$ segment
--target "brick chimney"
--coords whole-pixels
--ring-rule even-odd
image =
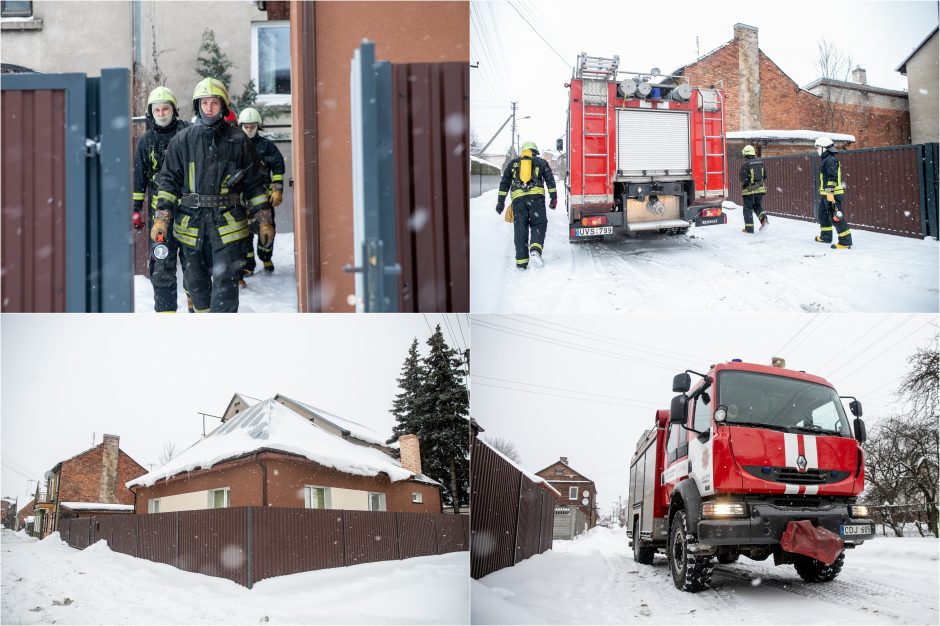
[[[739,68],[738,98],[739,120],[739,130],[753,130],[762,128],[761,117],[761,92],[758,38],[758,28],[737,22],[734,26],[734,41],[738,44]]]
[[[419,438],[413,434],[406,434],[399,437],[401,466],[416,475],[422,474]]]
[[[560,462],[561,462],[567,465],[568,463],[568,457],[562,457],[564,456],[560,457]]]
[[[119,450],[120,436],[105,434],[101,445],[102,451],[101,471],[100,475],[98,501],[102,503],[107,503],[118,504],[117,491]]]
[[[863,85],[867,85],[867,75],[866,70],[858,66],[852,70],[852,78],[853,82]]]

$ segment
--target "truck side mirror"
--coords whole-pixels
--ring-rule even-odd
[[[864,444],[867,439],[867,437],[865,425],[862,419],[856,418],[854,421],[855,437],[860,444]]]
[[[564,143],[563,139],[559,138],[556,141],[556,148],[558,152],[563,152]]]
[[[849,407],[852,414],[856,417],[860,417],[863,415],[862,406],[861,402],[857,400],[853,400],[853,401],[849,403]]]
[[[672,388],[673,392],[685,393],[691,388],[691,376],[687,373],[682,373],[674,376]]]
[[[685,424],[687,417],[686,418],[688,400],[688,396],[681,394],[674,397],[671,402],[670,413],[670,424]]]

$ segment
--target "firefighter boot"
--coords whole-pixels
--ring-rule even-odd
[[[264,262],[263,260],[263,265],[265,273],[270,274],[274,273],[274,266],[273,262],[269,260],[265,260]]]
[[[240,288],[247,288],[247,283],[244,278],[244,276],[243,276],[238,279],[238,283]]]
[[[760,219],[761,227],[760,225],[759,231],[764,231],[769,225],[769,218],[765,215],[767,214],[761,214]]]
[[[193,303],[192,297],[191,296],[187,294],[187,308],[189,313],[195,313],[195,309]]]
[[[544,266],[544,261],[539,250],[534,247],[530,249],[530,255],[529,260],[535,267],[540,268]]]

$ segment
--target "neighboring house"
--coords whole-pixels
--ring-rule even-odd
[[[938,81],[938,55],[940,55],[940,44],[938,44],[938,27],[934,27],[932,31],[895,70],[908,77],[908,92],[910,103],[911,137],[913,143],[940,142],[940,132],[938,124],[938,99],[940,92]]]
[[[15,501],[5,499],[0,499],[0,519],[5,527],[8,528],[15,529],[16,514],[15,507]]]
[[[801,89],[786,73],[758,48],[758,28],[743,24],[735,24],[733,39],[695,61],[676,69],[672,74],[686,77],[693,86],[722,88],[725,97],[726,131],[777,130],[831,132],[854,136],[853,149],[908,144],[911,138],[911,128],[906,93],[867,85],[864,69],[857,68],[852,82],[818,80]],[[775,146],[771,141],[763,155],[812,151],[813,140],[806,139],[804,145]],[[729,154],[738,154],[746,141],[728,141]],[[831,93],[831,112],[826,96]]]
[[[237,394],[230,403],[224,423],[207,436],[161,467],[126,483],[136,495],[136,513],[153,513],[200,509],[254,506],[442,513],[440,483],[422,474],[418,438],[412,434],[400,438],[401,462],[390,456],[395,450],[383,446],[381,436],[366,427],[279,395],[235,412],[233,408],[238,401],[246,404],[251,401]]]
[[[133,512],[134,494],[125,486],[126,482],[145,473],[146,469],[119,448],[120,436],[105,434],[101,443],[57,464],[46,473],[45,493],[38,487],[34,507],[37,516],[36,527],[42,537],[58,529],[58,522],[60,518],[80,517]]]
[[[573,469],[568,463],[568,457],[560,457],[560,460],[536,473],[541,478],[548,482],[551,487],[561,494],[560,503],[567,506],[576,507],[581,510],[589,521],[587,527],[592,528],[597,522],[596,507],[596,488],[594,482]]]
[[[25,506],[21,508],[17,515],[17,529],[25,529],[29,534],[33,534],[33,526],[35,518],[34,505],[36,499],[31,499]]]

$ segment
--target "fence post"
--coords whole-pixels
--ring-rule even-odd
[[[253,586],[253,507],[247,507],[247,553],[246,557],[247,567],[247,586],[250,590]]]
[[[519,529],[522,504],[522,489],[524,477],[523,473],[519,471],[519,479],[517,495],[517,512],[513,536],[513,559],[512,564],[515,565],[518,561],[518,533]]]
[[[177,511],[175,516],[176,522],[176,552],[174,566],[180,569],[181,549],[181,512]]]
[[[343,565],[347,567],[349,563],[348,554],[348,549],[349,551],[346,528],[347,523],[346,521],[345,510],[341,510],[340,515],[342,534],[343,547],[344,551],[344,556]]]
[[[539,503],[538,507],[539,515],[538,553],[540,554],[544,551],[542,549],[543,543],[543,531],[545,512],[544,502],[545,492],[540,490],[539,495]]]
[[[401,539],[400,532],[400,520],[402,513],[395,513],[396,542],[397,552],[398,556],[398,560],[402,559]]]
[[[87,538],[86,543],[86,547],[92,546],[92,530],[94,527],[97,518],[90,518],[91,521],[88,524]]]

